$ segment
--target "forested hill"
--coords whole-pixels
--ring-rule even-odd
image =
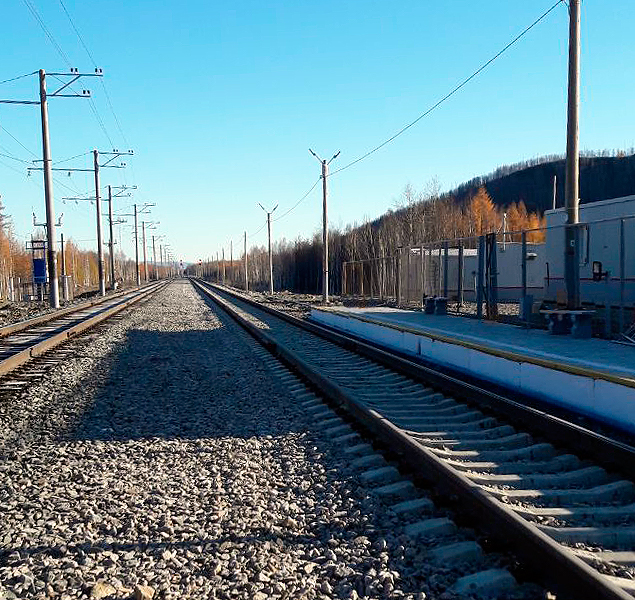
[[[550,159],[548,157],[527,163],[508,167],[502,167],[487,177],[480,177],[463,184],[449,194],[459,202],[465,201],[476,193],[479,187],[484,186],[496,205],[505,206],[522,200],[529,211],[542,212],[552,207],[553,185],[553,176],[557,175],[557,208],[564,205],[565,160],[561,158]],[[580,158],[580,197],[582,203],[591,202],[635,194],[635,154],[626,155],[620,153],[616,156],[586,156]]]

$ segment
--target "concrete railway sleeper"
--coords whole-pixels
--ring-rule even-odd
[[[547,582],[556,582],[559,590],[582,597],[627,599],[635,596],[635,487],[630,479],[604,466],[635,457],[634,450],[571,426],[572,434],[590,449],[584,458],[559,446],[569,446],[567,437],[557,438],[547,426],[543,438],[518,429],[516,420],[500,418],[484,390],[484,408],[478,407],[474,386],[462,394],[455,379],[446,389],[434,377],[425,385],[423,376],[407,377],[408,369],[392,370],[371,357],[382,353],[371,348],[365,356],[347,348],[345,337],[266,308],[261,308],[234,293],[197,284],[267,347],[396,452],[411,469],[436,482],[480,515],[488,530],[501,533],[528,558],[534,557]],[[382,480],[388,493],[405,490],[396,469],[382,464],[369,447],[364,455],[367,478]],[[357,435],[348,423],[332,421],[327,425],[343,444]],[[614,456],[588,460],[595,448],[610,448]],[[521,428],[525,423],[519,407],[512,407],[520,416]],[[439,521],[426,526],[450,527]],[[552,427],[566,429],[568,424],[557,423]],[[537,418],[535,414],[525,418],[529,421]],[[626,465],[621,471],[630,474]]]
[[[93,301],[51,313],[26,321],[16,323],[0,329],[0,378],[21,367],[31,360],[40,356],[71,338],[84,332],[140,301],[149,297],[164,287],[166,283],[162,282],[149,285],[141,288],[112,295],[98,301]]]

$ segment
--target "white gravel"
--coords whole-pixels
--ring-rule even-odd
[[[449,566],[432,566],[424,543],[411,544],[394,515],[357,480],[332,443],[315,431],[297,402],[293,403],[279,381],[251,349],[251,340],[224,317],[221,322],[187,282],[176,282],[149,303],[104,329],[105,333],[73,342],[78,354],[52,369],[46,378],[0,405],[0,599],[23,598],[199,598],[452,598],[445,586],[456,577]]]

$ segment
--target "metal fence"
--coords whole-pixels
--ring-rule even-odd
[[[635,215],[603,219],[574,225],[554,224],[532,230],[498,233],[402,247],[394,256],[343,263],[342,294],[351,298],[394,301],[398,307],[423,308],[427,298],[440,297],[446,299],[449,312],[496,320],[542,323],[541,308],[563,306],[567,299],[565,280],[565,228],[574,227],[576,241],[575,256],[579,265],[579,292],[582,306],[594,311],[594,329],[607,336],[626,331],[632,326],[635,314]]]

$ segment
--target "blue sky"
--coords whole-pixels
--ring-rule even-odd
[[[157,203],[148,219],[161,221],[156,233],[165,235],[176,256],[190,261],[213,256],[232,240],[242,248],[242,231],[255,234],[266,216],[257,205],[279,206],[274,218],[293,206],[318,178],[320,167],[307,148],[329,157],[341,149],[333,168],[347,164],[413,120],[498,51],[554,3],[547,1],[472,0],[379,2],[374,0],[330,1],[192,1],[185,3],[110,0],[106,2],[63,0],[97,64],[104,69],[106,87],[124,135],[119,130],[100,82],[86,80],[105,133],[86,99],[52,99],[49,107],[54,162],[92,150],[133,147],[135,156],[124,170],[103,171],[101,183],[138,185],[133,201]],[[378,216],[393,205],[407,183],[421,189],[436,177],[443,191],[504,165],[540,155],[565,152],[568,14],[563,3],[523,39],[451,99],[388,146],[357,165],[329,179],[331,224],[342,226]],[[632,99],[635,89],[635,50],[631,43],[635,4],[632,0],[584,0],[582,16],[582,82],[581,147],[587,149],[626,148],[635,145]],[[93,66],[57,0],[12,0],[4,5],[0,52],[0,80],[36,70],[66,71],[69,67],[42,30],[26,5],[34,6],[73,67],[92,72]],[[0,155],[0,195],[20,237],[31,234],[31,211],[44,218],[41,173],[25,177],[26,164]],[[93,192],[91,175],[58,173],[55,185],[56,212],[64,212],[64,233],[87,248],[95,246],[95,208],[87,202],[63,204],[62,197]],[[0,152],[28,161],[41,154],[38,107],[0,105]],[[321,226],[320,186],[297,209],[273,224],[274,239],[312,236]],[[36,98],[37,80],[33,77],[0,85],[1,98]],[[121,235],[124,252],[134,255],[129,226]],[[90,155],[57,166],[89,167]],[[266,243],[266,229],[249,238],[249,245]],[[129,213],[130,198],[116,201],[118,209]]]

